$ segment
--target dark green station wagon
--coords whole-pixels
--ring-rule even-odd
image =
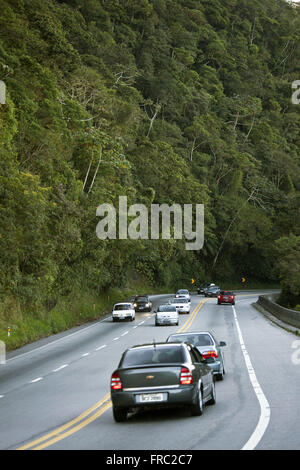
[[[192,416],[202,415],[204,404],[215,404],[216,400],[215,383],[212,371],[199,351],[192,345],[185,343],[156,343],[151,344],[139,345],[126,350],[123,354],[117,370],[111,375],[111,398],[113,406],[113,414],[115,421],[120,422],[126,420],[128,412],[138,408],[145,407],[189,406]]]

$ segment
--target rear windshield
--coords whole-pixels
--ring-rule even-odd
[[[168,342],[188,342],[192,344],[197,347],[198,346],[203,346],[212,345],[213,343],[212,338],[207,334],[195,335],[197,334],[182,334],[180,335],[174,335],[168,338]]]
[[[178,290],[177,293],[180,294],[188,294],[188,291],[186,290]]]
[[[127,310],[131,309],[131,304],[124,304],[120,305],[115,305],[114,308],[115,311],[122,310]]]
[[[142,365],[168,363],[180,363],[184,362],[184,353],[182,347],[169,347],[171,348],[162,347],[156,346],[158,347],[144,348],[146,349],[141,348],[129,350],[126,352],[124,357],[120,365],[122,367],[129,367],[137,365]]]
[[[169,305],[161,305],[163,306],[159,306],[158,311],[161,312],[172,312],[176,311],[176,310],[175,306]]]
[[[177,303],[175,304],[182,303],[188,303],[188,300],[185,298],[180,298],[176,299],[173,299],[172,303],[174,304]]]
[[[233,295],[233,292],[231,291],[221,291],[221,295]]]
[[[147,302],[148,302],[148,298],[146,297],[138,297],[137,296],[136,301]]]

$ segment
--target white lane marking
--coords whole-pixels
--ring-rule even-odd
[[[42,377],[37,377],[39,378],[34,379],[31,381],[29,382],[31,383],[35,383],[43,379]]]
[[[250,380],[260,405],[260,417],[257,425],[255,429],[245,445],[243,446],[242,450],[253,450],[258,444],[266,430],[270,420],[270,407],[268,402],[258,381],[253,367],[251,362],[250,357],[245,346],[243,338],[239,324],[234,306],[232,306],[240,343]]]
[[[129,331],[125,331],[121,336],[124,336],[129,333]]]
[[[68,334],[43,346],[38,347],[27,352],[22,354],[18,355],[6,360],[6,362],[14,361],[14,360],[25,357],[26,356],[35,352],[40,351],[53,345],[64,340],[68,339],[73,336],[77,335],[89,329],[93,328],[99,324],[111,318],[111,316],[107,317],[103,319],[98,321],[93,324],[83,328],[73,333]]]
[[[106,347],[108,345],[103,345],[99,347],[94,350],[98,351]]]
[[[83,355],[80,357],[85,357],[89,355],[90,355],[89,351],[88,353],[81,354]]]
[[[29,351],[18,355],[6,360],[6,362],[10,362],[24,357],[38,351],[40,351],[53,345],[70,338],[71,337],[79,334],[91,328],[95,327],[100,323],[104,322],[112,318],[111,314],[110,316],[105,317],[102,319],[94,322],[93,324],[83,328],[79,329],[79,330],[72,333],[68,334],[43,346],[38,347]],[[170,296],[169,294],[157,294],[156,295],[152,295],[149,297],[154,299],[157,298],[171,297]]]
[[[0,395],[0,398],[3,398],[4,396],[5,395]]]
[[[112,340],[115,341],[119,339],[119,337],[117,337]]]
[[[68,366],[68,364],[63,364],[63,365],[53,370],[52,372],[56,372],[61,370]]]
[[[143,321],[139,323],[138,326],[143,324],[145,322]]]
[[[137,328],[137,324],[136,326],[133,326],[133,329]]]

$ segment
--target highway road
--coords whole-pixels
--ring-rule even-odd
[[[300,342],[295,335],[273,324],[252,306],[261,292],[245,292],[236,296],[236,305],[217,305],[216,299],[206,299],[202,296],[193,295],[191,313],[187,315],[180,315],[180,326],[168,326],[154,327],[154,313],[137,313],[135,322],[113,323],[109,317],[35,343],[8,354],[6,364],[0,366],[0,449],[94,450],[209,450],[272,449],[277,450],[300,449],[300,407],[299,403],[300,389]],[[196,330],[211,331],[219,341],[226,341],[224,349],[226,372],[224,380],[216,382],[217,405],[205,407],[203,415],[199,417],[191,417],[188,411],[177,408],[157,411],[146,411],[130,414],[125,423],[114,423],[110,399],[110,375],[117,366],[123,351],[132,345],[165,340],[170,333]],[[152,296],[154,308],[172,296]]]

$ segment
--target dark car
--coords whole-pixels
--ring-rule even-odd
[[[178,342],[187,342],[191,344],[197,348],[204,358],[206,358],[209,366],[218,380],[223,380],[225,373],[224,355],[223,354],[222,347],[226,346],[226,343],[223,341],[217,341],[213,334],[208,331],[197,331],[195,332],[179,333],[175,333],[169,336],[166,341],[171,343]]]
[[[232,305],[235,305],[235,294],[231,291],[220,291],[220,295],[219,293],[218,298],[217,304],[219,305],[223,303],[228,303]]]
[[[204,295],[206,290],[208,289],[209,285],[210,284],[204,284],[200,285],[197,289],[197,293],[200,295]]]
[[[220,288],[221,287],[213,285],[215,286],[210,286],[209,288],[205,290],[204,295],[206,297],[216,297],[219,295],[220,291]]]
[[[120,422],[125,420],[129,411],[136,408],[151,407],[189,406],[192,416],[198,416],[202,414],[204,404],[215,404],[216,398],[214,377],[211,368],[207,365],[207,361],[194,346],[184,343],[156,343],[134,346],[124,352],[118,367],[111,376],[111,398],[113,406],[113,414],[115,421]]]
[[[139,295],[139,296],[135,296],[133,300],[133,304],[136,312],[143,311],[145,311],[150,312],[152,308],[152,303],[148,295]]]

